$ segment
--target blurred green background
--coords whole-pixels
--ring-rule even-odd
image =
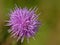
[[[60,45],[60,0],[0,0],[0,45]],[[35,39],[34,41],[31,37],[29,44],[27,43],[26,38],[22,44],[19,42],[21,41],[17,42],[16,41],[16,40],[12,38],[10,38],[10,36],[7,30],[10,28],[5,26],[3,26],[7,23],[4,21],[9,19],[9,15],[8,14],[11,8],[12,10],[15,6],[15,3],[18,7],[28,7],[29,8],[37,6],[38,10],[37,14],[38,13],[41,12],[41,16],[40,14],[39,19],[41,22],[41,26],[38,31],[35,37]]]

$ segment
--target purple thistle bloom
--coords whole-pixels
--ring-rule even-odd
[[[14,9],[14,11],[13,11],[9,14],[10,16],[10,18],[8,22],[8,26],[10,26],[10,27],[9,31],[8,29],[9,33],[11,33],[11,37],[17,38],[17,42],[20,38],[21,40],[21,44],[23,42],[24,38],[25,37],[26,37],[28,42],[29,42],[29,38],[32,37],[34,37],[35,33],[36,34],[38,26],[40,22],[38,20],[38,15],[36,15],[36,8],[32,9],[34,10],[30,9],[28,10],[27,8],[23,8],[23,9],[16,7],[18,8]]]

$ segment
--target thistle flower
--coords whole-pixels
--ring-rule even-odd
[[[38,20],[38,15],[36,13],[36,8],[33,9],[29,8],[31,9],[23,8],[24,9],[20,8],[16,7],[18,8],[16,8],[12,11],[11,12],[9,15],[10,15],[10,18],[8,22],[8,26],[10,26],[10,27],[9,31],[8,29],[9,33],[11,33],[11,37],[17,38],[17,41],[21,39],[21,44],[23,42],[24,38],[25,37],[26,37],[28,42],[29,42],[29,38],[32,37],[34,37],[35,33],[36,34],[38,26],[40,22]]]

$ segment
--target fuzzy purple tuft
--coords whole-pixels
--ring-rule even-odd
[[[38,20],[38,15],[36,15],[36,8],[32,9],[27,10],[29,9],[25,8],[21,9],[23,8],[18,8],[18,7],[12,11],[9,15],[10,15],[10,18],[8,22],[8,26],[10,26],[10,27],[9,31],[8,29],[9,33],[11,33],[11,37],[12,37],[16,38],[17,36],[17,42],[20,38],[22,43],[24,39],[24,37],[26,37],[28,42],[30,37],[34,37],[35,33],[36,34],[38,26],[40,22]]]

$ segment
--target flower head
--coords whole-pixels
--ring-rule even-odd
[[[36,34],[39,23],[38,19],[38,15],[36,15],[36,14],[35,10],[36,12],[35,8],[33,9],[29,9],[29,10],[26,8],[21,9],[23,8],[18,8],[18,7],[12,11],[9,15],[10,15],[10,18],[8,22],[8,26],[10,26],[10,30],[8,30],[10,34],[11,32],[11,37],[12,37],[16,38],[17,36],[17,42],[20,38],[22,43],[24,39],[24,37],[26,37],[28,41],[30,37],[34,37],[35,33]]]

